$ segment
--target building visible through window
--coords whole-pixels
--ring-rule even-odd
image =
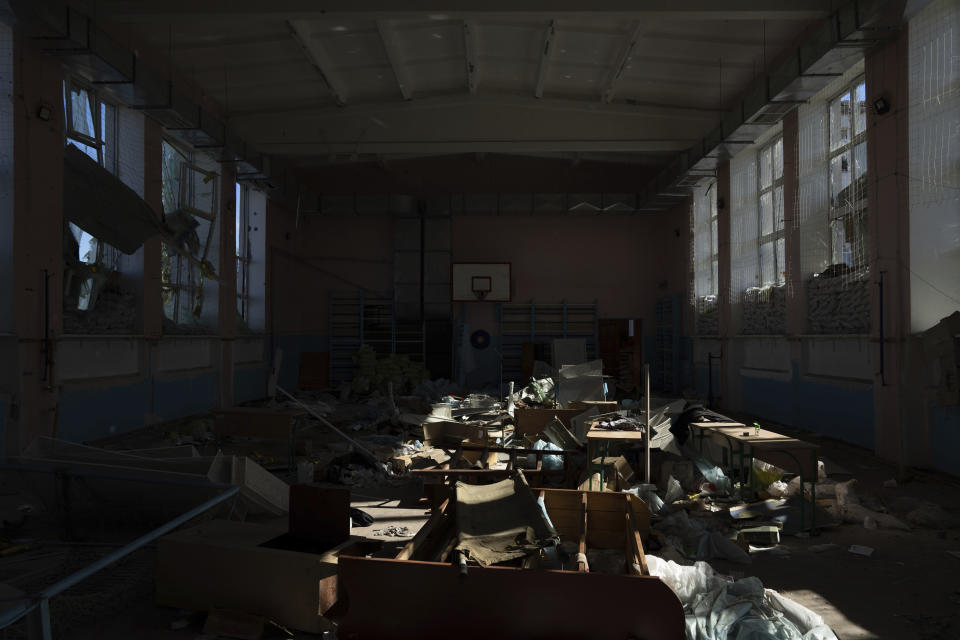
[[[866,144],[866,94],[864,81],[860,78],[829,103],[829,189],[830,213],[831,263],[856,268],[864,266],[867,260],[867,221],[866,182],[867,163]]]
[[[761,149],[758,155],[758,180],[759,250],[760,282],[762,286],[777,285],[785,282],[784,208],[783,191],[783,137],[779,136]]]
[[[719,331],[717,315],[717,293],[719,288],[718,275],[718,218],[716,181],[712,181],[708,184],[694,189],[693,216],[693,253],[695,306],[697,313],[697,334],[714,335]]]

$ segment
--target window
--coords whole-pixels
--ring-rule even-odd
[[[111,173],[117,175],[117,106],[102,100],[92,88],[77,81],[66,81],[63,86],[66,144],[75,146]],[[68,308],[75,304],[78,311],[87,311],[92,309],[102,288],[111,272],[118,268],[120,256],[119,251],[68,221],[66,241],[77,248],[68,248],[69,255],[76,256],[76,261],[68,259],[69,287],[67,292]]]
[[[699,335],[715,335],[719,329],[716,313],[716,296],[719,288],[718,275],[718,232],[717,189],[716,180],[704,186],[699,186],[694,190],[693,217],[694,302],[697,322],[696,329]]]
[[[213,313],[204,313],[204,276],[213,273],[212,261],[216,252],[216,214],[218,203],[218,174],[196,163],[193,151],[165,139],[162,144],[162,200],[165,224],[174,236],[172,242],[163,242],[161,257],[161,284],[165,317],[179,328],[203,328],[215,315],[215,305],[211,305]]]
[[[693,223],[694,249],[695,294],[698,299],[703,297],[717,294],[718,288],[718,256],[717,195],[716,182],[712,181],[704,187],[698,187],[694,192],[694,219]]]
[[[235,190],[235,246],[236,268],[237,310],[239,318],[245,326],[249,326],[250,316],[250,288],[249,277],[251,257],[251,250],[249,216],[249,198],[248,187],[237,183]]]
[[[845,264],[853,269],[866,265],[866,245],[867,231],[866,208],[866,179],[867,165],[866,142],[866,106],[865,83],[862,78],[855,81],[829,103],[829,183],[831,258],[833,264]]]
[[[785,279],[784,213],[783,208],[783,136],[779,136],[760,150],[758,156],[758,211],[760,283],[764,286],[784,284]]]

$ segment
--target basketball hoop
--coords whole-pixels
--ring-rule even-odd
[[[471,286],[474,296],[479,300],[484,300],[492,289],[492,278],[488,276],[473,276],[471,280]]]

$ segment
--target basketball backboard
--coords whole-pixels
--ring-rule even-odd
[[[489,301],[506,302],[511,300],[510,281],[510,263],[452,263],[452,301]]]

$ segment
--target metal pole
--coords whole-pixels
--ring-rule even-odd
[[[380,461],[375,455],[353,439],[333,425],[307,405],[296,398],[277,384],[276,389],[306,411],[312,416],[329,428],[352,444],[358,451],[372,462],[378,465]]]
[[[645,483],[650,485],[650,478],[651,474],[650,465],[650,441],[651,437],[650,416],[650,373],[649,364],[644,364],[645,384],[645,410],[646,420],[645,455]]]
[[[120,559],[216,506],[237,494],[240,490],[240,486],[233,486],[220,494],[135,540],[114,552],[102,558],[96,562],[41,591],[39,595],[40,599],[48,599],[59,594]]]

